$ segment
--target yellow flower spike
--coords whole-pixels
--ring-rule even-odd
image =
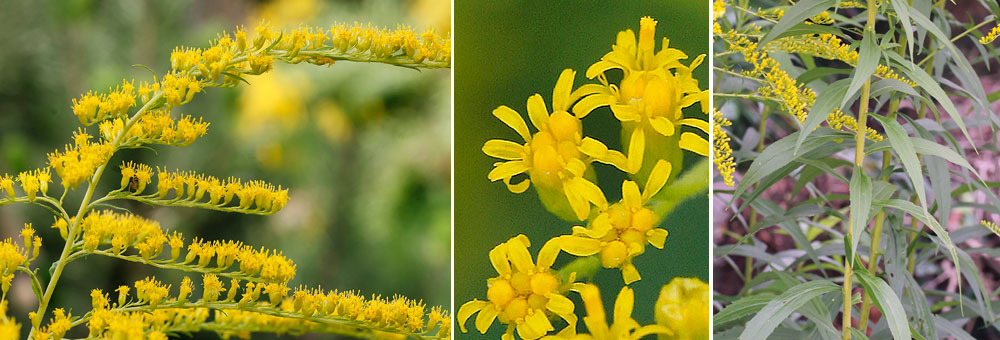
[[[477,330],[484,334],[495,320],[508,325],[504,338],[512,338],[515,331],[522,339],[537,339],[554,329],[548,320],[550,316],[555,315],[567,321],[571,325],[562,331],[569,335],[575,332],[576,317],[573,313],[573,303],[563,295],[563,282],[550,268],[560,250],[559,238],[548,240],[539,253],[537,263],[532,258],[527,249],[531,244],[525,235],[518,235],[494,248],[490,253],[490,259],[499,276],[488,280],[487,301],[473,300],[463,304],[458,313],[460,329],[466,333],[465,323],[474,314],[478,314],[475,322]]]
[[[728,186],[734,186],[733,174],[735,171],[735,163],[732,156],[732,150],[729,144],[730,140],[728,133],[723,128],[731,125],[731,122],[723,116],[721,112],[713,109],[713,156],[713,163],[715,163],[719,172],[723,178],[723,182]]]
[[[999,36],[1000,36],[1000,25],[994,27],[989,33],[981,38],[980,38],[979,42],[982,44],[988,44],[992,42]]]
[[[655,319],[659,325],[671,331],[672,334],[663,333],[659,336],[661,340],[687,339],[696,340],[704,340],[709,338],[709,316],[711,312],[708,284],[696,278],[674,278],[671,282],[663,287],[655,305]]]

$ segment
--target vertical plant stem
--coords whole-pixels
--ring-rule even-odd
[[[865,137],[871,84],[870,77],[863,83],[859,106],[859,116],[857,120],[857,128],[855,132],[856,151],[855,154],[855,165],[861,170],[864,156]],[[845,265],[843,289],[844,300],[842,325],[843,334],[842,336],[844,340],[850,340],[851,336],[850,329],[852,324],[851,319],[852,298],[851,300],[853,270],[852,266],[853,258],[845,256]],[[868,6],[867,19],[865,30],[874,33],[875,15],[877,12],[877,1],[873,0],[868,0]],[[856,216],[855,212],[851,210],[848,225],[848,237],[853,240],[858,235],[853,235],[850,225],[853,218],[864,218],[867,216]],[[855,173],[851,176],[863,176],[863,173]]]
[[[33,339],[34,334],[39,331],[40,323],[45,314],[55,288],[64,269],[67,262],[66,260],[72,250],[73,245],[79,236],[81,221],[90,208],[90,204],[97,185],[103,173],[107,166],[107,162],[97,168],[93,176],[89,181],[88,187],[77,214],[69,228],[66,241],[62,253],[56,263],[51,277],[47,285],[44,293],[39,302],[39,306],[36,312],[36,317],[31,320],[32,326],[28,338]],[[159,100],[162,95],[162,91],[158,91],[149,101],[132,116],[112,142],[112,151],[116,151],[121,144],[127,131],[129,131],[132,126],[149,108],[151,104]]]

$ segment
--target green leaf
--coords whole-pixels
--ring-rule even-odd
[[[862,267],[855,273],[859,279],[859,283],[865,288],[867,294],[873,297],[876,305],[885,317],[889,328],[895,339],[911,339],[911,333],[908,324],[906,313],[898,297],[892,290],[885,281],[873,276]]]
[[[929,214],[925,208],[917,206],[910,202],[898,199],[890,199],[888,200],[876,201],[872,203],[876,208],[881,207],[893,208],[905,212],[931,228],[934,233],[940,238],[949,252],[953,263],[960,263],[960,259],[956,250],[956,246],[952,241],[947,231]],[[956,266],[956,276],[961,281],[961,266]],[[958,289],[961,291],[961,284]]]
[[[733,202],[740,198],[750,186],[755,184],[769,174],[778,170],[792,162],[796,157],[793,151],[799,132],[795,132],[784,137],[768,146],[758,155],[749,168],[733,193]],[[800,148],[799,152],[806,153],[836,139],[847,139],[853,136],[847,133],[830,129],[820,129],[813,133],[814,137],[807,139]]]
[[[873,75],[878,65],[881,58],[881,52],[875,40],[874,30],[865,30],[863,39],[860,46],[858,63],[852,76],[850,82],[846,95],[842,97],[840,107],[845,106],[857,91],[863,86],[866,81],[870,81],[871,76]]]
[[[804,0],[797,3],[787,10],[781,20],[775,25],[771,29],[767,35],[759,41],[758,46],[764,46],[769,42],[777,38],[793,27],[802,23],[807,19],[818,14],[834,5],[839,0]]]
[[[727,306],[714,316],[713,325],[717,331],[727,328],[730,323],[736,322],[746,317],[755,315],[771,301],[776,297],[771,294],[762,294],[760,295],[747,296],[735,301]]]
[[[799,23],[791,27],[773,38],[774,40],[786,37],[790,37],[813,34],[830,34],[843,37],[844,35],[842,31],[835,27],[823,25],[807,24],[804,22],[799,22]]]
[[[906,36],[907,45],[910,58],[912,61],[914,50],[914,44],[913,29],[910,21],[909,10],[909,5],[903,0],[891,0],[891,4],[898,17],[900,22],[903,26],[903,30]]]
[[[776,327],[790,315],[810,300],[818,297],[824,294],[840,290],[839,286],[827,280],[816,280],[800,284],[790,288],[775,298],[764,307],[747,324],[739,339],[744,340],[767,339],[774,331]]]
[[[917,195],[921,205],[925,210],[927,205],[922,168],[916,154],[911,138],[897,121],[878,115],[872,115],[883,125],[886,134],[894,151],[898,154],[903,164],[905,170],[912,183],[913,188]]]
[[[837,103],[838,99],[846,101],[847,87],[851,80],[850,78],[837,81],[828,86],[818,95],[816,100],[809,112],[797,138],[793,154],[798,155],[799,148],[806,139],[829,115],[834,110],[844,106],[842,102],[839,107]]]
[[[855,166],[852,175],[849,187],[850,195],[850,207],[851,211],[850,216],[851,245],[849,249],[848,258],[854,258],[860,236],[864,231],[867,224],[873,195],[872,183],[870,178],[864,172],[862,168]]]
[[[894,53],[888,52],[885,54],[895,62],[901,65],[901,67],[896,68],[940,103],[941,105],[956,124],[970,143],[973,143],[960,114],[954,104],[941,87],[938,81],[934,79],[923,70],[911,62]]]

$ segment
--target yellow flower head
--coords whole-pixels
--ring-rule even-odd
[[[12,178],[7,174],[3,174],[0,178],[0,190],[4,191],[8,197],[8,198],[13,199],[15,195],[13,184],[14,182]]]
[[[701,101],[703,113],[707,113],[708,92],[699,88],[698,83],[692,76],[692,70],[701,64],[705,56],[701,55],[694,59],[688,67],[679,61],[688,57],[682,51],[668,47],[669,39],[664,39],[660,51],[654,53],[655,45],[654,40],[656,21],[649,17],[643,17],[640,22],[640,30],[637,43],[635,34],[630,30],[620,32],[613,50],[587,70],[587,78],[597,77],[603,85],[583,86],[574,94],[583,98],[573,107],[573,112],[580,117],[584,117],[598,107],[609,106],[617,119],[623,123],[623,134],[628,140],[625,146],[628,154],[627,172],[636,173],[645,168],[639,178],[645,178],[648,170],[657,160],[666,159],[674,163],[679,171],[680,153],[674,150],[683,149],[707,157],[708,143],[705,137],[693,132],[680,132],[680,125],[687,125],[708,134],[708,122],[700,118],[683,118],[681,110]],[[609,84],[604,74],[611,69],[622,69],[624,76],[620,84]]]
[[[575,98],[571,93],[575,71],[567,69],[562,72],[553,91],[553,109],[550,114],[541,95],[537,94],[530,97],[527,102],[528,116],[538,132],[531,134],[523,118],[515,111],[506,106],[499,106],[492,114],[517,132],[524,139],[525,144],[496,139],[485,142],[483,150],[487,155],[505,160],[494,164],[494,168],[487,176],[492,181],[502,180],[514,194],[524,192],[533,180],[541,199],[552,212],[567,220],[582,220],[588,218],[592,204],[603,210],[607,203],[603,193],[587,176],[591,176],[591,162],[598,161],[624,169],[626,160],[622,153],[608,149],[602,142],[582,135],[582,122],[567,111]],[[527,172],[530,179],[511,184],[512,177]]]
[[[626,181],[622,184],[623,199],[595,217],[588,228],[580,226],[573,227],[573,236],[565,236],[560,246],[565,251],[576,256],[587,256],[599,254],[602,265],[606,268],[621,268],[624,283],[629,284],[640,279],[640,274],[632,263],[634,257],[643,254],[647,243],[661,249],[668,234],[667,230],[653,227],[659,222],[659,217],[644,205],[663,188],[671,171],[670,163],[661,160],[655,166],[641,193],[636,182]]]
[[[583,319],[590,334],[580,334],[574,337],[555,337],[557,338],[581,340],[629,340],[640,339],[647,335],[654,334],[673,335],[671,331],[659,325],[640,326],[631,316],[634,304],[634,291],[627,286],[622,288],[615,301],[613,318],[611,324],[607,323],[606,315],[598,288],[590,283],[576,289],[581,295],[587,314]]]
[[[502,339],[513,339],[514,330],[522,339],[538,339],[554,329],[549,320],[550,315],[558,315],[570,325],[559,333],[571,335],[575,332],[576,317],[574,313],[574,304],[564,295],[566,284],[551,267],[560,250],[557,242],[550,241],[543,245],[536,264],[527,249],[531,243],[525,235],[519,235],[496,247],[489,253],[490,261],[500,276],[488,280],[487,301],[473,300],[465,303],[458,312],[459,324],[462,332],[466,332],[465,323],[472,314],[479,313],[475,322],[477,329],[484,335],[495,319],[509,326]]]
[[[657,323],[672,332],[660,336],[661,340],[687,339],[696,340],[707,340],[709,336],[709,316],[711,312],[709,301],[708,284],[696,278],[674,278],[671,282],[663,287],[655,306],[655,316]]]

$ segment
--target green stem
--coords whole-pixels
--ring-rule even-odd
[[[863,169],[862,166],[864,156],[865,136],[870,97],[871,79],[869,76],[863,84],[859,105],[859,116],[857,122],[857,129],[855,133],[856,150],[855,155],[855,164],[857,169]],[[845,255],[844,262],[845,267],[843,289],[843,309],[842,328],[843,332],[842,336],[844,340],[850,340],[851,336],[850,330],[852,323],[851,315],[852,301],[851,297],[853,269],[852,266],[853,258]],[[866,27],[865,25],[866,34],[870,32],[874,36],[875,15],[878,9],[877,0],[868,0],[868,9]],[[851,210],[850,214],[848,228],[848,238],[852,240],[859,235],[854,235],[850,225],[853,218],[865,218],[868,216],[856,216],[855,212]],[[864,176],[864,173],[855,173],[851,176]]]

